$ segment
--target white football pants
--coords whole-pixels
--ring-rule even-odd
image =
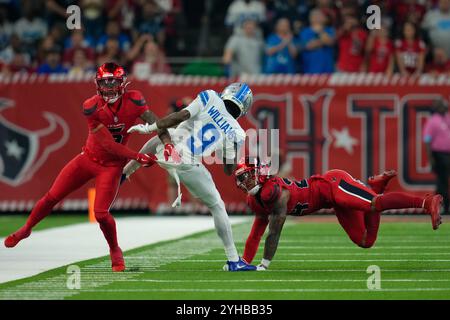
[[[208,207],[212,214],[216,231],[223,243],[226,255],[229,261],[238,261],[239,257],[234,242],[230,221],[223,201],[217,189],[210,173],[203,164],[182,164],[176,166],[175,170],[180,180],[193,196],[197,198]],[[140,150],[141,153],[150,153],[157,154],[157,149],[161,148],[162,143],[156,135],[146,143]],[[141,166],[137,161],[133,160],[126,165],[123,172],[128,177],[132,175]],[[171,169],[167,171],[176,179]],[[165,166],[160,164],[162,168],[169,169]]]

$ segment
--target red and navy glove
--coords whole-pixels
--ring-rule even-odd
[[[181,159],[178,153],[175,148],[175,146],[171,143],[167,143],[169,144],[165,144],[164,151],[164,155],[165,161],[168,161],[170,156],[172,159],[175,163],[180,163],[181,161]]]
[[[150,154],[145,154],[139,153],[136,159],[143,167],[149,167],[155,164],[157,159],[157,158],[154,154],[148,153]]]

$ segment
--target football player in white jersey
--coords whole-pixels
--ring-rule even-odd
[[[253,99],[252,90],[244,83],[233,83],[225,88],[221,94],[211,90],[202,91],[193,102],[183,110],[171,114],[157,121],[151,125],[142,124],[131,127],[127,132],[138,132],[142,134],[148,134],[159,129],[174,128],[169,130],[176,149],[182,160],[180,164],[159,161],[160,166],[168,170],[175,180],[182,182],[192,195],[200,199],[210,210],[213,216],[216,230],[223,243],[228,260],[223,269],[231,271],[254,271],[256,267],[245,263],[239,256],[233,240],[231,225],[222,199],[209,172],[202,163],[202,158],[207,157],[216,151],[216,155],[222,155],[225,173],[231,175],[236,165],[238,157],[238,151],[245,141],[246,134],[236,119],[246,114],[252,105]],[[143,147],[140,152],[153,152],[158,155],[163,152],[164,147],[158,139],[152,138]],[[124,177],[128,178],[141,166],[138,162],[132,161],[123,169]],[[180,195],[176,201],[180,201]]]

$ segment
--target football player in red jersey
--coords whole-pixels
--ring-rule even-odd
[[[124,69],[115,63],[106,63],[98,68],[95,80],[97,89],[97,94],[83,102],[83,112],[88,124],[89,132],[86,143],[81,152],[64,167],[58,175],[49,191],[38,201],[23,227],[5,239],[5,247],[14,247],[23,239],[30,235],[33,227],[48,215],[54,206],[70,193],[82,186],[90,180],[95,179],[96,196],[94,205],[95,217],[109,245],[113,271],[123,271],[125,267],[123,256],[117,240],[115,220],[109,211],[117,194],[124,165],[130,160],[136,160],[144,166],[149,167],[155,163],[156,157],[152,154],[142,154],[131,150],[125,146],[129,137],[127,130],[134,125],[138,117],[150,124],[154,123],[158,118],[149,109],[144,98],[140,92],[135,90],[126,91],[127,81]],[[173,149],[172,141],[167,130],[158,130],[158,136],[166,146],[164,155],[167,161]]]
[[[440,210],[442,199],[440,195],[432,195],[422,198],[399,192],[382,193],[388,181],[395,176],[395,172],[388,172],[370,179],[368,183],[372,188],[368,187],[343,170],[331,170],[322,175],[314,175],[307,179],[295,181],[266,174],[267,169],[256,161],[252,162],[247,158],[240,162],[234,173],[237,186],[248,194],[247,201],[250,208],[255,214],[254,222],[246,243],[243,258],[247,263],[251,263],[257,251],[262,236],[269,225],[269,232],[265,240],[264,255],[258,270],[266,270],[274,256],[277,249],[280,235],[287,215],[295,215],[300,216],[309,214],[324,208],[333,208],[340,224],[354,243],[363,248],[370,248],[374,243],[377,236],[381,211],[390,209],[413,208],[424,208],[426,213],[431,216],[433,229],[437,229],[441,223]]]

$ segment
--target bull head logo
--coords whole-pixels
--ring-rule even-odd
[[[31,131],[21,127],[7,120],[1,113],[8,108],[14,108],[14,101],[4,98],[0,98],[0,181],[11,186],[18,186],[29,180],[33,175],[45,162],[51,153],[65,145],[69,137],[69,127],[63,119],[54,113],[45,112],[41,113],[48,123],[48,127],[35,131]]]

